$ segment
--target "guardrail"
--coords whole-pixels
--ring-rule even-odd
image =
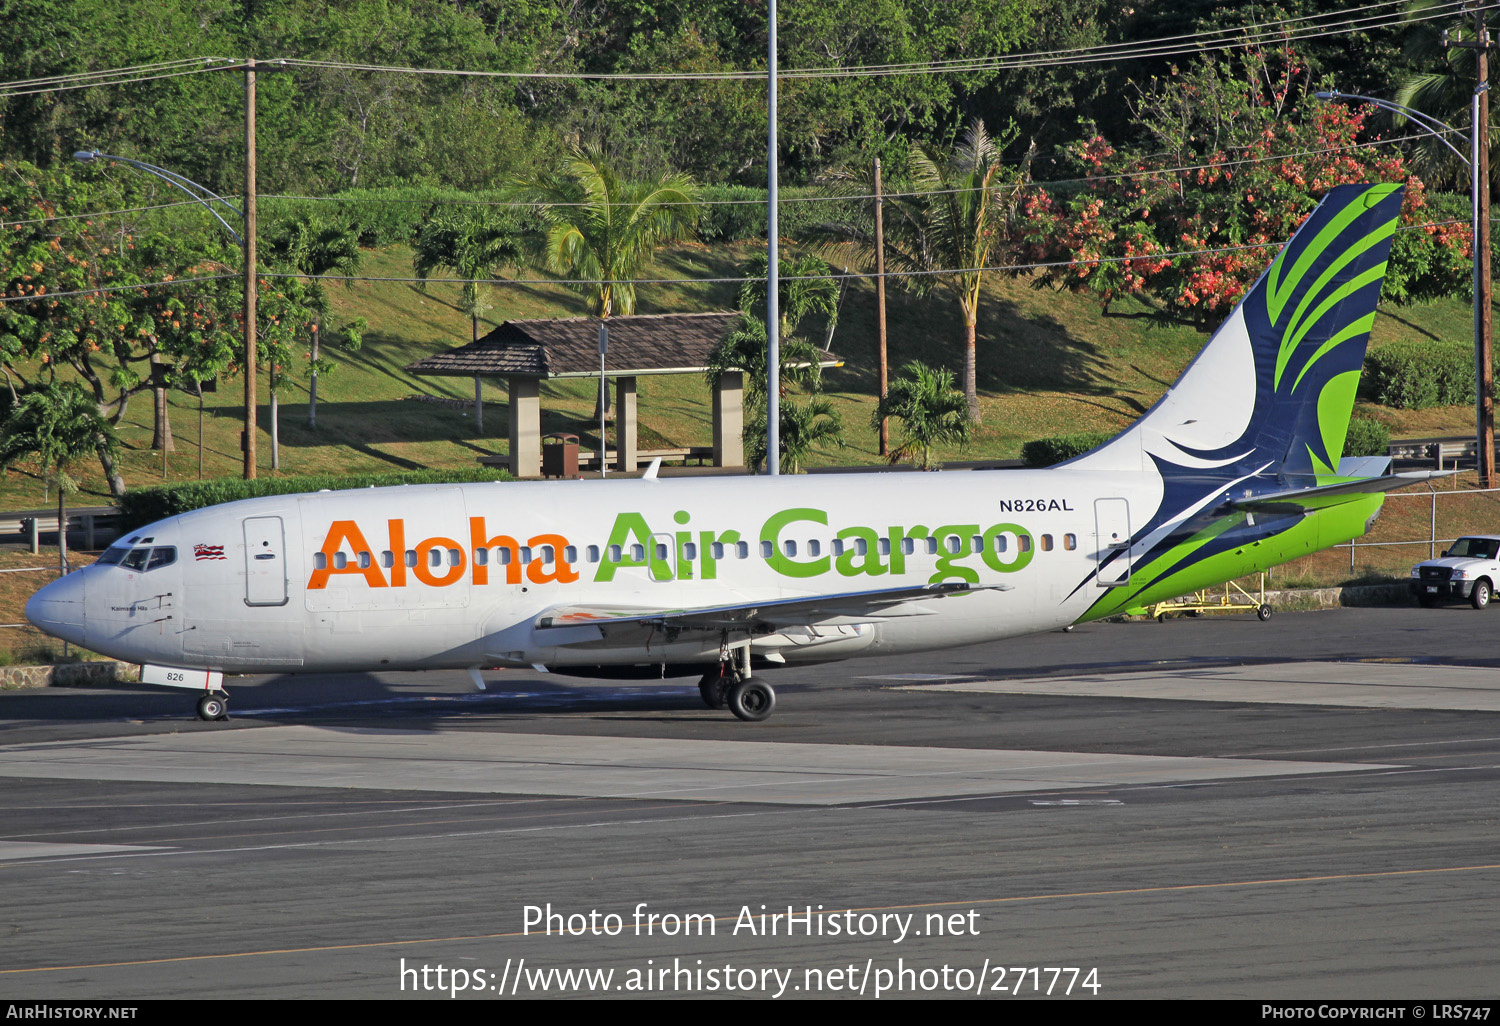
[[[1350,570],[1354,572],[1356,550],[1361,549],[1427,545],[1429,559],[1436,557],[1439,545],[1445,545],[1466,534],[1500,534],[1500,515],[1493,526],[1481,525],[1475,529],[1450,537],[1440,537],[1438,533],[1438,503],[1440,499],[1500,494],[1500,488],[1451,490],[1441,490],[1430,488],[1427,493],[1415,492],[1388,492],[1385,500],[1427,500],[1430,506],[1428,536],[1423,538],[1387,541],[1352,541],[1341,547],[1348,549]],[[1470,442],[1470,456],[1475,446]]]
[[[67,511],[67,530],[71,542],[75,540],[84,551],[95,551],[103,540],[118,536],[121,513],[112,507],[83,507]],[[52,510],[0,512],[0,537],[20,537],[26,540],[32,553],[39,552],[41,534],[58,535],[59,527],[57,512]]]

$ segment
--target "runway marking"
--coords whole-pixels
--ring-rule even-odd
[[[815,915],[826,916],[996,905],[1041,901],[1064,900],[1221,890],[1246,887],[1287,886],[1500,870],[1499,863],[1463,866],[1272,878],[1206,883],[1039,894],[814,911]],[[349,951],[428,944],[510,939],[525,936],[551,935],[550,931],[531,930],[529,934],[519,931],[379,941],[165,957],[112,962],[0,969],[0,976],[92,969],[113,968],[338,951]],[[738,921],[739,914],[712,917],[715,923]]]
[[[832,805],[991,793],[1029,794],[1138,784],[1336,773],[1392,768],[1389,764],[1314,762],[1039,751],[646,738],[508,733],[501,740],[484,733],[358,728],[337,729],[299,725],[250,730],[147,735],[103,741],[38,743],[7,748],[0,777],[125,780],[582,797]]]
[[[1500,712],[1500,676],[1490,667],[1420,665],[1361,662],[1303,662],[1281,664],[1080,674],[1071,676],[983,680],[904,686],[896,689],[933,693],[956,692],[1101,697],[1210,702]]]
[[[22,860],[91,854],[158,851],[161,845],[133,845],[40,842],[26,841],[0,840],[0,860]]]

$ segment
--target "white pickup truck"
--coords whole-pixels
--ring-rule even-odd
[[[1459,537],[1439,558],[1423,561],[1412,568],[1409,589],[1423,606],[1432,606],[1440,602],[1466,599],[1477,609],[1486,608],[1500,580],[1500,534]]]

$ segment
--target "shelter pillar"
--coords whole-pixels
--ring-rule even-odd
[[[529,378],[509,378],[508,382],[509,398],[509,443],[511,458],[511,473],[518,478],[534,478],[540,475],[540,381]]]
[[[741,372],[726,372],[721,375],[719,383],[713,392],[713,444],[715,465],[722,467],[744,467],[743,437],[743,376]]]
[[[616,404],[615,408],[616,426],[616,437],[619,465],[619,470],[623,473],[635,471],[638,467],[637,377],[632,376],[616,378]]]

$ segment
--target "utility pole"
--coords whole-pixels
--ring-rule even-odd
[[[767,316],[767,442],[766,472],[773,477],[779,475],[780,448],[779,425],[780,410],[779,303],[778,147],[777,140],[777,0],[769,0],[768,9],[769,36],[768,57],[768,247]]]
[[[1479,487],[1488,488],[1495,486],[1494,393],[1491,299],[1492,283],[1490,236],[1490,178],[1489,174],[1487,53],[1496,46],[1490,39],[1484,24],[1484,6],[1476,4],[1473,10],[1475,18],[1475,37],[1472,41],[1452,40],[1444,34],[1443,45],[1476,50],[1476,83],[1473,106],[1473,150],[1471,158],[1474,196],[1474,220],[1476,379],[1476,451]]]
[[[251,58],[245,66],[245,119],[246,133],[245,164],[246,186],[244,247],[244,325],[245,329],[244,386],[243,478],[250,481],[257,477],[257,449],[256,445],[257,391],[256,377],[258,320],[257,315],[258,284],[256,239],[257,225],[256,90],[255,61]]]
[[[880,158],[874,158],[873,172],[874,194],[877,302],[878,351],[879,361],[879,392],[881,400],[885,399],[888,389],[888,369],[883,224],[883,206]],[[879,439],[879,454],[886,457],[889,453],[889,417],[883,417],[880,422]]]

